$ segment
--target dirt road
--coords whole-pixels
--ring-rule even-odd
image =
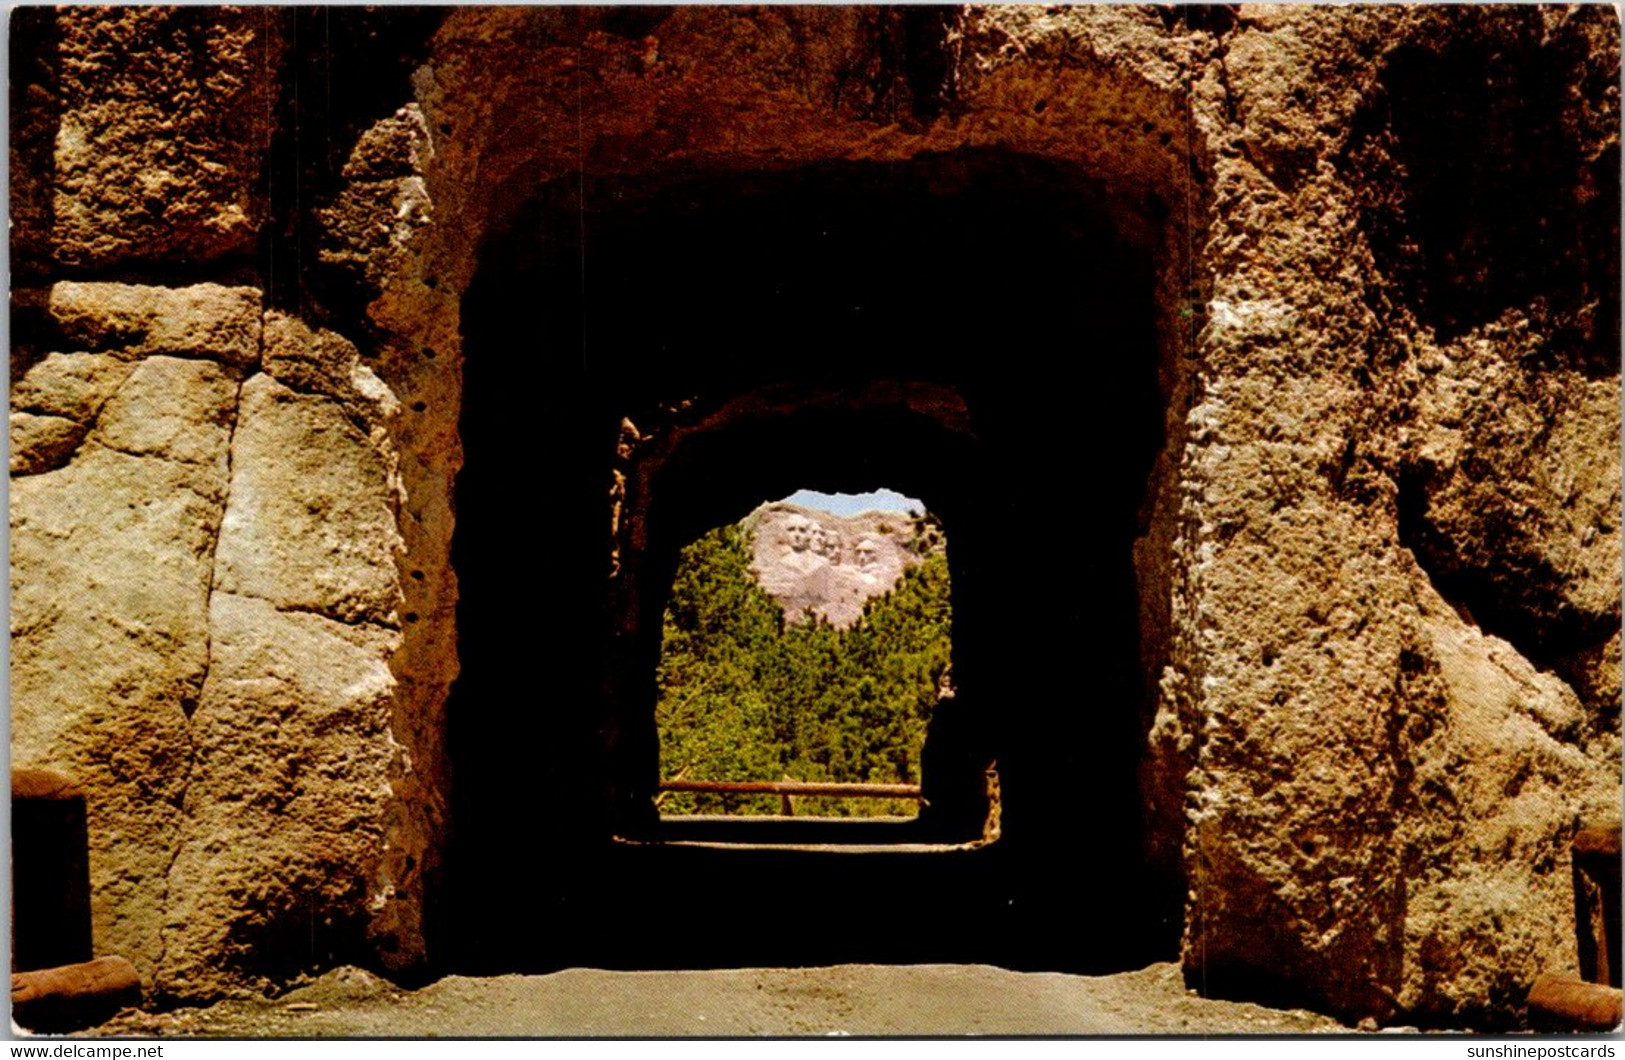
[[[162,1014],[128,1012],[94,1032],[103,1035],[245,1037],[675,1036],[1289,1034],[1348,1032],[1348,1028],[1321,1014],[1202,999],[1185,990],[1177,965],[1157,964],[1142,970],[1103,977],[1014,972],[982,965],[871,966],[709,971],[619,972],[574,969],[543,976],[449,977],[416,991],[405,991],[356,968],[339,969],[276,1000],[232,1001]]]

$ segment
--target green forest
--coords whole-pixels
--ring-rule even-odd
[[[842,630],[817,617],[787,624],[778,603],[758,586],[751,569],[750,536],[741,525],[722,526],[684,549],[665,616],[657,714],[663,779],[918,783],[926,727],[950,658],[949,571],[939,526],[930,515],[917,517],[907,548],[914,558],[891,593],[870,600],[856,623]],[[781,814],[779,796],[662,792],[660,813]],[[912,816],[918,808],[913,800],[797,797],[796,816]]]

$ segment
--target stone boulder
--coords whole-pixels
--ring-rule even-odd
[[[125,954],[149,977],[160,959],[163,906],[194,758],[189,718],[196,709],[212,657],[208,612],[214,549],[228,490],[228,454],[245,352],[258,350],[258,291],[209,287],[176,290],[103,284],[61,284],[52,294],[69,338],[101,352],[51,353],[27,369],[12,391],[14,474],[11,486],[11,689],[13,762],[62,770],[83,780],[89,813],[95,937],[100,951]]]

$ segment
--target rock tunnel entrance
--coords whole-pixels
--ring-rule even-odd
[[[1133,542],[1146,532],[1165,411],[1152,246],[1160,217],[1123,218],[1095,185],[1068,167],[1014,154],[960,152],[893,164],[825,164],[782,173],[674,174],[638,180],[557,180],[526,200],[487,241],[463,308],[466,359],[456,539],[460,675],[447,708],[452,797],[443,950],[461,971],[528,971],[573,964],[635,967],[984,960],[1013,967],[1098,971],[1174,955],[1180,912],[1148,903],[1146,837],[1136,770],[1150,716],[1146,672],[1162,646],[1143,642]],[[653,705],[661,623],[680,549],[701,533],[799,487],[856,493],[878,481],[928,501],[950,540],[955,698],[926,735],[923,783],[945,837],[962,838],[981,805],[985,767],[999,764],[1003,838],[981,849],[948,851],[715,850],[615,841],[648,834],[659,770]]]

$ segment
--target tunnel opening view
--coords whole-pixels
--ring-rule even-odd
[[[951,695],[951,613],[946,542],[940,523],[919,501],[887,490],[860,496],[804,492],[760,506],[742,521],[713,529],[683,549],[663,622],[656,717],[660,741],[660,790],[654,801],[662,817],[752,816],[914,819],[919,808],[922,749],[936,702]]]
[[[463,301],[464,382],[454,546],[459,674],[446,705],[452,776],[444,914],[453,967],[479,973],[577,965],[638,968],[958,961],[1083,972],[1124,968],[1175,955],[1185,885],[1155,869],[1138,776],[1165,644],[1140,595],[1165,599],[1167,571],[1134,558],[1154,514],[1170,370],[1161,354],[1155,245],[1164,210],[1154,198],[1123,203],[1068,166],[1001,152],[960,152],[889,164],[827,163],[794,170],[558,180],[514,192]],[[896,798],[684,790],[685,782],[917,785]],[[846,513],[804,492],[861,495],[883,488],[905,500]],[[491,880],[520,881],[510,896],[494,901]]]

